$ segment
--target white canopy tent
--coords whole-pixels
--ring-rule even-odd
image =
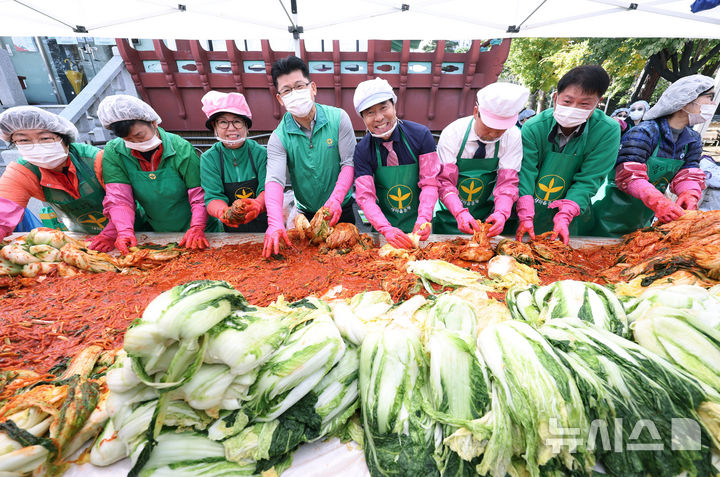
[[[720,38],[720,7],[694,14],[689,11],[692,0],[505,0],[498,2],[483,0],[269,0],[259,1],[237,0],[30,0],[0,0],[0,35],[83,36],[188,39],[268,39],[275,40],[293,38],[316,39],[412,39],[424,38],[447,39],[525,37],[653,37]]]

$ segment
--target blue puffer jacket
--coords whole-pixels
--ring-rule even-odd
[[[666,117],[654,120],[644,121],[626,132],[622,137],[616,165],[626,162],[634,162],[645,163],[653,153],[660,139],[658,153],[659,157],[678,159],[686,162],[680,169],[693,168],[698,168],[702,149],[702,144],[700,135],[689,127],[683,129],[676,143],[673,143],[673,137]]]

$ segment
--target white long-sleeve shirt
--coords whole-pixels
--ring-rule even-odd
[[[437,146],[437,150],[441,164],[455,164],[457,155],[460,148],[469,123],[475,120],[472,115],[457,120],[448,125],[442,132]],[[498,154],[499,160],[498,169],[508,169],[520,172],[523,150],[520,128],[513,126],[500,137]],[[478,137],[473,127],[471,127],[461,158],[472,158],[478,148]],[[485,145],[486,149],[485,157],[490,158],[494,157],[495,143]]]

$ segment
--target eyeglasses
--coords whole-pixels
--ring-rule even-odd
[[[310,83],[309,81],[307,82],[298,82],[291,86],[285,87],[282,89],[278,91],[278,93],[281,97],[285,96],[293,91],[297,91],[302,90],[307,88]]]
[[[38,141],[34,141],[30,139],[21,139],[13,141],[15,145],[21,145],[26,146],[38,144],[52,144],[61,141],[61,138],[57,137],[41,137]]]
[[[244,121],[240,119],[236,119],[231,121],[223,120],[216,121],[215,125],[220,129],[227,129],[230,125],[231,123],[234,128],[239,130],[245,127],[245,123]]]

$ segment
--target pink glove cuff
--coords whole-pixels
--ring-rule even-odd
[[[0,197],[0,239],[11,234],[22,219],[25,209],[25,208],[11,200]]]
[[[693,198],[697,201],[699,201],[702,195],[701,191],[699,191],[695,189],[688,189],[683,191],[677,196],[681,196],[688,195]]]
[[[519,197],[516,204],[516,210],[520,221],[528,220],[532,221],[534,217],[534,199],[532,195],[525,195]]]
[[[512,207],[515,201],[507,195],[497,195],[494,200],[494,212],[503,216],[504,220],[508,219],[511,213]]]
[[[441,200],[453,216],[457,218],[458,214],[464,211],[468,211],[468,209],[464,207],[457,193],[451,193],[444,196]]]
[[[207,210],[208,214],[216,218],[220,219],[225,211],[229,206],[224,201],[219,199],[211,200],[207,205]]]
[[[573,218],[580,215],[580,209],[579,205],[575,202],[571,200],[567,199],[562,199],[551,202],[548,206],[550,208],[558,208],[558,214],[567,214]]]
[[[423,154],[418,157],[419,167],[419,179],[418,186],[422,189],[428,186],[438,188],[438,176],[441,170],[439,157],[436,151],[434,151],[429,153]]]
[[[208,217],[204,201],[204,190],[200,187],[188,189],[187,195],[189,199],[191,211],[191,220],[190,227],[194,227],[204,229],[207,223]]]
[[[438,187],[425,185],[420,192],[417,223],[431,222],[432,220],[434,209],[438,199]]]
[[[686,191],[696,191],[698,200],[700,198],[702,190],[706,188],[705,181],[705,174],[700,168],[690,168],[686,169],[681,169],[675,176],[670,184],[670,188],[673,193],[679,195]]]
[[[339,174],[335,187],[328,200],[334,200],[342,205],[344,199],[353,184],[354,176],[354,166],[343,166]]]
[[[112,221],[113,220],[108,219],[108,221],[106,225],[103,229],[98,235],[100,236],[112,238],[114,240],[117,236],[117,231],[115,225]]]
[[[265,183],[265,196],[264,196],[268,217],[268,224],[270,228],[285,230],[283,214],[283,195],[284,187],[280,184],[274,181],[270,181]]]
[[[519,193],[518,185],[519,183],[519,176],[517,171],[510,169],[499,169],[497,172],[497,177],[496,184],[493,190],[493,195],[495,198],[496,207],[497,205],[497,198],[504,195],[509,197],[513,203],[518,199]]]
[[[377,199],[373,176],[369,175],[364,175],[359,177],[355,180],[356,196],[357,203],[363,211],[366,217],[373,227],[381,233],[392,226],[382,212],[377,203]]]
[[[645,188],[645,184],[650,184],[647,173],[647,168],[646,164],[634,162],[626,162],[617,166],[615,172],[615,182],[618,189],[635,197],[639,197],[640,191],[641,189]]]
[[[106,194],[103,203],[103,212],[106,217],[115,224],[115,227],[118,232],[130,233],[134,233],[135,205],[132,189],[129,184],[115,183],[106,184]]]
[[[443,200],[446,195],[451,194],[458,194],[457,185],[459,177],[459,173],[457,165],[454,163],[447,163],[441,165],[440,171],[438,177],[438,186],[440,199]]]

